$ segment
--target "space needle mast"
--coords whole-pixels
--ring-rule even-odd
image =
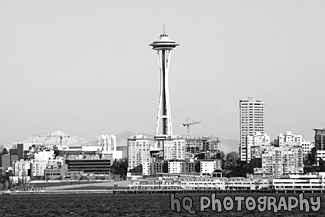
[[[160,91],[159,106],[157,123],[156,128],[156,138],[165,139],[173,136],[172,128],[172,124],[170,104],[169,90],[168,81],[168,75],[171,55],[171,51],[175,49],[179,44],[172,40],[168,36],[165,32],[165,25],[163,29],[163,33],[160,37],[159,40],[155,41],[149,45],[153,50],[157,50],[159,67],[160,69]]]

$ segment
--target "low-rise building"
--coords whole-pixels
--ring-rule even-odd
[[[185,162],[180,160],[171,160],[169,161],[168,162],[168,173],[178,173],[176,174],[184,173],[185,166]]]
[[[200,161],[200,172],[202,176],[208,175],[211,176],[211,174],[215,171],[213,170],[220,169],[221,169],[221,160],[220,162],[217,160],[204,160]]]

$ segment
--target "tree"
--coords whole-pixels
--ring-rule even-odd
[[[238,164],[236,163],[239,158],[239,156],[238,152],[234,151],[233,151],[229,153],[228,153],[226,157],[226,162],[227,162],[229,166],[235,166]]]
[[[164,173],[168,173],[168,162],[166,161],[164,161],[162,167],[162,172]]]
[[[307,157],[309,162],[310,162],[311,165],[316,164],[316,159],[317,153],[316,155],[317,151],[316,153],[316,147],[313,147],[311,150],[311,151],[308,155]]]
[[[201,168],[200,167],[200,161],[196,161],[195,165],[194,166],[195,172],[199,173]]]
[[[226,160],[228,160],[232,162],[236,162],[239,157],[239,156],[238,152],[234,151],[230,152],[229,152],[226,157]]]

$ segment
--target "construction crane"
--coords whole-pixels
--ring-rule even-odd
[[[190,126],[194,124],[198,124],[202,122],[200,121],[195,121],[188,117],[186,123],[183,123],[183,126],[187,127],[187,135],[190,136]]]

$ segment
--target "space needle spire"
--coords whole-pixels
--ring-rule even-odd
[[[172,126],[172,122],[170,104],[169,90],[168,81],[169,68],[171,55],[171,51],[175,49],[179,44],[172,40],[166,35],[165,30],[165,24],[163,27],[163,34],[161,34],[159,39],[148,46],[152,46],[152,49],[157,51],[158,56],[158,60],[160,71],[160,90],[159,105],[157,121],[156,130],[156,137],[161,138],[161,139],[173,136]]]

